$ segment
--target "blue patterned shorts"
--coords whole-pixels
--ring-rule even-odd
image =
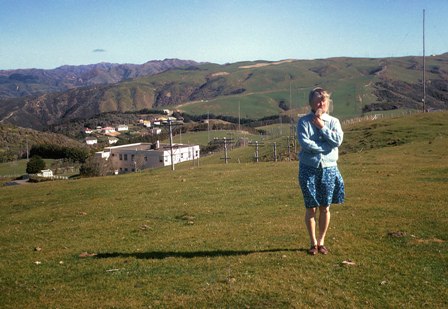
[[[343,179],[337,167],[337,166],[322,168],[316,168],[302,164],[299,164],[299,182],[303,195],[305,206],[307,208],[312,208],[320,206],[329,206],[332,204],[339,204],[344,202],[345,192]]]

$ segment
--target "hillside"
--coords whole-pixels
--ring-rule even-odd
[[[421,79],[422,57],[380,58],[338,58],[311,60],[288,60],[276,62],[257,61],[221,65],[215,64],[202,64],[179,69],[173,69],[156,75],[138,78],[111,85],[72,89],[66,92],[49,94],[19,99],[3,100],[0,105],[0,119],[4,122],[40,129],[59,122],[81,117],[88,118],[100,113],[115,111],[123,112],[140,110],[146,108],[163,108],[167,106],[192,114],[203,114],[209,112],[218,115],[228,115],[256,119],[271,115],[286,114],[295,115],[302,112],[307,105],[306,98],[310,89],[317,85],[326,86],[333,94],[335,115],[341,118],[349,118],[370,112],[400,109],[422,109],[422,90]],[[448,54],[427,57],[427,108],[432,109],[446,109],[448,102]]]
[[[86,145],[79,142],[64,135],[47,132],[42,132],[31,129],[23,128],[0,123],[0,162],[10,161],[26,157],[27,149],[30,150],[34,144],[50,144],[68,147],[87,148]]]
[[[178,308],[295,308],[318,307],[351,308],[421,307],[446,308],[448,291],[446,276],[448,180],[448,164],[445,151],[448,141],[447,112],[419,114],[412,116],[361,123],[345,129],[347,133],[344,143],[355,145],[363,143],[368,133],[369,145],[382,144],[386,135],[403,138],[405,142],[385,147],[366,147],[349,151],[340,158],[339,165],[345,181],[347,197],[344,205],[332,206],[332,220],[326,244],[330,250],[329,255],[307,256],[308,240],[303,222],[304,208],[297,182],[297,162],[278,162],[214,164],[201,160],[201,166],[179,165],[174,172],[167,168],[123,175],[0,188],[0,238],[4,249],[0,251],[2,308],[62,307],[79,308],[123,307],[123,298],[129,308],[155,307]],[[326,283],[323,288],[315,288],[318,279]]]

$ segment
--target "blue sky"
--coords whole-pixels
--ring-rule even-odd
[[[240,61],[325,58],[342,56],[353,57],[396,57],[409,55],[422,56],[422,23],[423,9],[426,9],[426,55],[448,52],[448,0],[239,0],[35,0],[0,0],[0,70],[24,68],[42,68],[49,69],[64,65],[79,65],[103,62],[140,64],[152,60],[175,58],[202,62],[227,63]]]

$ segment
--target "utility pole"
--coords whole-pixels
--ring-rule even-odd
[[[273,144],[274,157],[274,161],[277,162],[277,146],[275,141]]]
[[[225,164],[228,164],[228,160],[230,159],[228,156],[228,149],[227,144],[234,140],[231,138],[223,137],[225,138],[214,138],[214,141],[215,143],[224,144],[224,158],[220,158],[225,160]]]
[[[171,164],[171,168],[173,172],[175,169],[174,162],[173,145],[172,125],[172,124],[171,120],[168,120],[169,130],[170,146]]]
[[[254,158],[257,163],[259,162],[259,146],[264,144],[261,142],[256,141],[253,143],[248,144],[251,146],[255,146],[255,149]]]
[[[163,125],[168,125],[169,135],[169,140],[170,144],[168,148],[170,149],[171,164],[171,168],[173,172],[175,169],[174,164],[175,166],[174,159],[174,147],[175,147],[173,143],[173,120],[169,119],[165,122],[164,120]],[[182,122],[175,121],[174,124],[181,124]]]
[[[280,113],[279,117],[280,129],[280,136],[284,135],[283,134],[282,127],[283,127],[282,120],[282,116]]]
[[[238,131],[241,131],[241,126],[240,121],[241,117],[240,108],[240,100],[238,103]]]
[[[207,117],[207,126],[208,138],[208,142],[210,142],[210,114],[209,116],[210,112],[208,110]]]
[[[289,106],[290,114],[289,112],[290,122],[290,136],[293,136],[294,134],[294,122],[292,108],[292,89],[291,80],[290,83],[290,102]]]
[[[291,136],[288,136],[287,138],[288,154],[288,158],[290,161],[291,146],[290,142]]]
[[[29,151],[28,138],[26,134],[26,157],[28,163],[29,160]]]
[[[182,130],[180,127],[179,132],[179,136],[180,144],[182,144]]]
[[[225,158],[224,156],[225,164],[227,164],[228,163],[228,159],[230,159],[228,156],[227,141],[226,137],[224,137],[224,142]]]

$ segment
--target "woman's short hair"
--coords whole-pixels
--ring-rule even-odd
[[[322,88],[320,87],[316,87],[311,90],[309,94],[309,105],[311,106],[314,102],[319,101],[320,101],[323,99],[327,101],[329,109],[328,107],[328,110],[329,112],[333,110],[332,101],[330,98],[331,94]]]

